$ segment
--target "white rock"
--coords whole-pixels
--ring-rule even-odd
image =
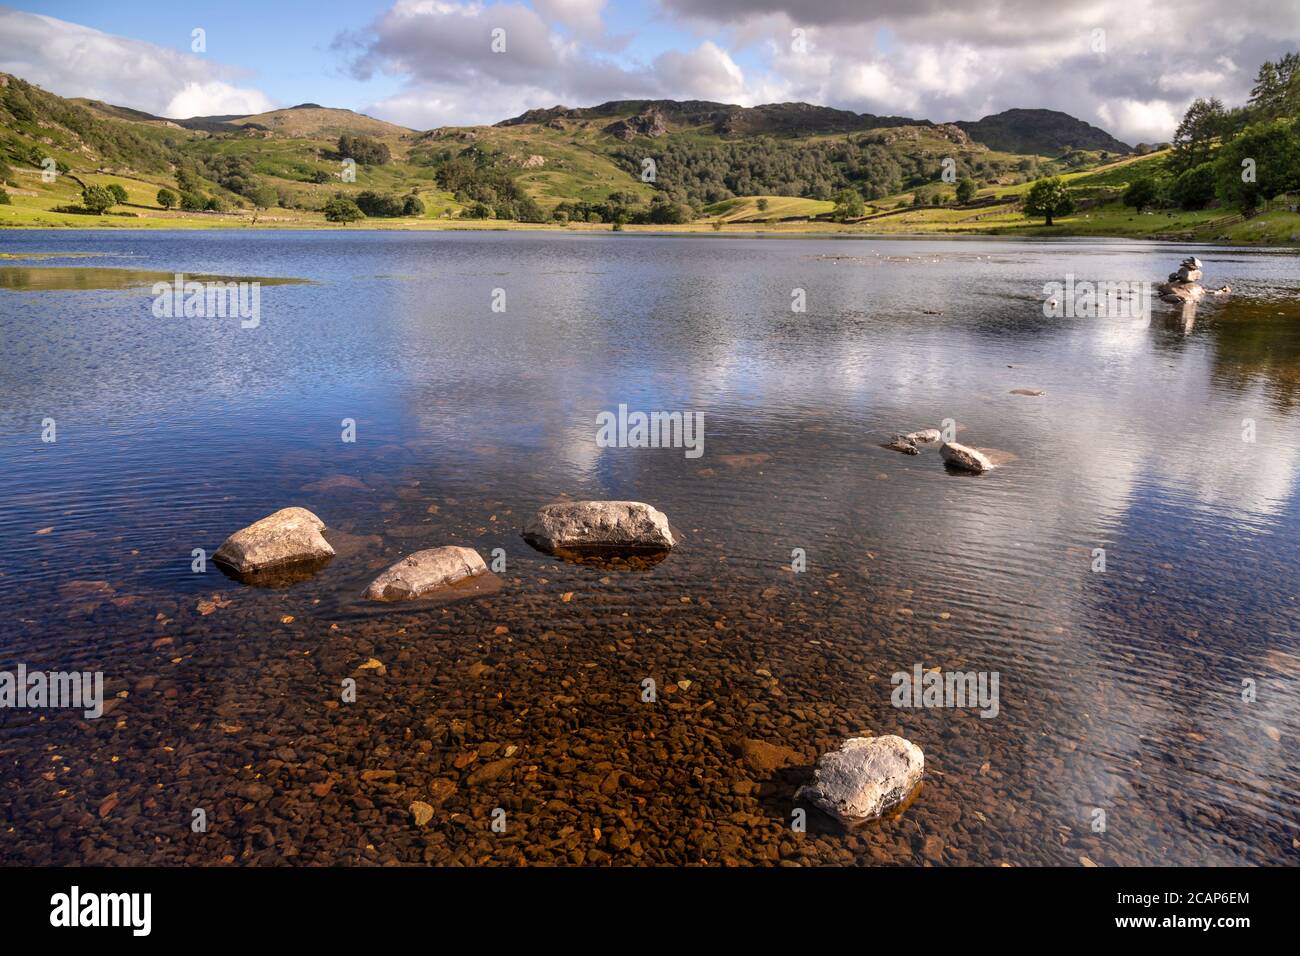
[[[665,515],[648,504],[631,501],[581,501],[551,504],[540,509],[524,529],[523,536],[530,543],[544,551],[553,552],[558,549],[600,549],[669,550],[676,544]]]
[[[910,439],[914,442],[929,444],[939,441],[941,437],[941,433],[938,429],[928,428],[908,433],[904,437]]]
[[[366,593],[368,599],[383,601],[396,601],[417,599],[433,591],[469,577],[487,572],[487,568],[481,556],[472,549],[455,546],[446,546],[415,552],[390,567],[372,582]]]
[[[321,534],[325,524],[315,514],[301,507],[289,507],[278,511],[231,535],[214,554],[214,558],[242,573],[250,573],[275,569],[289,565],[326,560],[334,556],[334,550]]]
[[[880,737],[850,738],[838,750],[822,755],[815,766],[813,782],[800,787],[795,799],[805,799],[820,809],[846,823],[856,823],[876,819],[894,810],[906,800],[921,780],[924,768],[924,755],[920,748],[904,738],[891,735]]]
[[[986,472],[994,468],[992,461],[983,453],[971,447],[956,443],[949,442],[942,445],[940,449],[941,455],[945,462],[955,467],[978,474]]]

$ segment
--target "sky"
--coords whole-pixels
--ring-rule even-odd
[[[593,105],[612,99],[701,99],[743,104],[800,101],[877,114],[943,121],[971,120],[1012,107],[1062,109],[1131,143],[1168,141],[1186,107],[1195,96],[1218,96],[1231,106],[1245,101],[1260,62],[1300,48],[1300,0],[906,0],[313,0],[228,0],[218,3],[52,0],[0,7],[0,68],[63,96],[85,96],[170,117],[253,113],[305,102],[348,108],[417,129],[493,123],[536,107]]]

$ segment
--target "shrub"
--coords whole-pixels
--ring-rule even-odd
[[[355,202],[345,197],[337,196],[327,202],[324,208],[324,214],[326,219],[331,222],[350,223],[364,219],[365,215]]]

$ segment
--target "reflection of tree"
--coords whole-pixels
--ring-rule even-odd
[[[1215,382],[1237,390],[1243,390],[1261,381],[1277,408],[1286,412],[1300,406],[1300,312],[1295,303],[1242,300],[1229,300],[1204,328],[1214,341],[1213,374]]]

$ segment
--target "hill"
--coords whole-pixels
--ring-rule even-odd
[[[1011,109],[971,122],[959,121],[954,124],[968,133],[972,138],[994,149],[1015,153],[1057,156],[1072,149],[1093,150],[1125,155],[1134,151],[1131,147],[1098,128],[1062,112],[1043,109]]]
[[[0,172],[13,203],[0,206],[0,223],[14,225],[321,225],[326,205],[339,195],[356,201],[372,224],[561,222],[574,229],[621,223],[689,228],[844,229],[880,232],[1019,231],[1040,229],[1018,210],[1023,193],[1035,178],[1062,174],[1084,207],[1054,229],[1063,232],[1161,234],[1220,227],[1221,213],[1139,215],[1118,206],[1124,187],[1160,157],[1131,158],[1128,146],[1093,126],[1052,110],[1011,110],[973,122],[937,123],[791,102],[750,107],[707,101],[634,100],[529,111],[491,126],[449,127],[419,132],[354,112],[310,103],[253,115],[206,116],[174,120],[89,99],[63,99],[12,76],[0,75]],[[85,185],[116,185],[128,197],[98,217],[78,209]],[[865,215],[858,223],[832,224],[835,197],[848,189],[866,201]],[[976,203],[959,207],[954,200],[955,179],[972,178],[980,190]],[[163,188],[179,194],[179,208],[162,208],[158,196]],[[340,150],[364,148],[352,164]],[[57,175],[49,182],[42,172],[52,160]]]

